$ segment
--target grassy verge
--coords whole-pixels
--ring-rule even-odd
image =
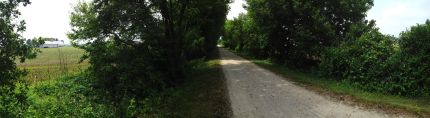
[[[175,98],[173,98],[174,103],[171,108],[172,112],[174,112],[176,117],[197,118],[222,118],[231,117],[231,110],[227,94],[227,89],[224,76],[222,70],[219,59],[217,57],[216,59],[206,60],[199,60],[192,62],[193,70],[190,74],[190,79],[186,81],[184,85],[178,88],[177,94]]]
[[[320,78],[314,74],[295,71],[279,65],[274,64],[269,61],[265,60],[250,60],[254,63],[262,67],[284,76],[290,80],[308,88],[316,91],[320,93],[329,95],[333,98],[349,102],[351,104],[367,107],[381,109],[388,113],[397,114],[403,114],[416,116],[421,117],[429,117],[430,111],[430,98],[426,97],[414,98],[410,98],[398,96],[389,95],[381,93],[377,93],[364,91],[345,82],[341,82],[330,79]]]

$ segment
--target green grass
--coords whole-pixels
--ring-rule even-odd
[[[220,63],[220,61],[216,56],[215,59],[207,60],[198,60],[190,63],[193,67],[193,71],[189,73],[190,78],[181,87],[177,88],[177,95],[173,99],[174,103],[170,107],[172,113],[176,113],[173,115],[177,117],[198,118],[224,118],[231,117],[231,110],[229,100],[228,101],[227,89],[223,72]]]
[[[82,63],[78,63],[81,57],[84,54],[84,50],[72,47],[61,47],[59,48],[41,48],[41,53],[39,53],[35,59],[26,60],[24,63],[19,63],[17,60],[17,64],[19,68],[27,70],[29,72],[25,79],[31,82],[37,82],[37,81],[49,79],[61,77],[70,74],[74,74],[86,69],[90,65],[86,62]]]
[[[270,61],[264,60],[250,60],[254,63],[264,68],[268,69],[272,71],[288,78],[293,81],[306,86],[329,92],[335,94],[335,96],[341,96],[343,95],[352,96],[352,99],[364,104],[364,106],[375,107],[384,107],[384,109],[393,112],[400,110],[406,110],[407,112],[411,112],[422,117],[428,117],[430,113],[430,98],[428,97],[409,98],[405,97],[384,94],[382,93],[377,93],[364,91],[346,82],[342,82],[336,81],[332,79],[323,78],[319,77],[314,74],[295,71],[285,67],[271,63]]]

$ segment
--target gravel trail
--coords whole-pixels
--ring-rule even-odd
[[[269,71],[261,68],[250,62],[220,47],[221,63],[225,76],[227,80],[228,92],[229,95],[233,113],[233,117],[238,118],[390,118],[395,117],[373,110],[366,110],[355,106],[351,106],[331,100],[316,93],[305,89],[296,85]]]

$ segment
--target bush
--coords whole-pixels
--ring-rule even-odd
[[[430,89],[430,21],[428,21],[424,24],[411,27],[411,29],[402,33],[399,40],[393,37],[383,35],[376,30],[370,30],[370,32],[364,33],[360,38],[347,41],[342,43],[337,47],[333,47],[328,49],[322,59],[320,66],[321,70],[325,75],[340,78],[339,80],[343,80],[348,81],[366,90],[383,92],[397,95],[410,96],[424,96],[429,95]]]
[[[326,75],[336,77],[340,80],[346,80],[351,82],[367,90],[373,90],[382,91],[387,89],[383,87],[387,81],[386,77],[390,76],[390,70],[387,62],[395,51],[394,45],[394,41],[385,36],[380,33],[375,29],[368,32],[364,33],[361,37],[341,43],[338,47],[333,47],[328,49],[322,59],[320,66],[321,71]]]
[[[121,101],[112,101],[103,96],[109,95],[105,91],[101,90],[95,86],[94,77],[86,72],[77,75],[49,80],[34,84],[29,87],[27,103],[26,109],[21,110],[17,107],[10,107],[9,110],[16,110],[15,113],[21,113],[17,116],[32,117],[67,117],[90,118],[109,118],[118,117],[119,112],[124,112],[125,117],[140,117],[138,116],[147,117],[160,117],[165,114],[162,108],[164,98],[163,97],[168,95],[171,91],[162,92],[158,93],[154,93],[143,98],[136,97],[135,95],[125,95]],[[121,106],[117,106],[119,102]]]
[[[22,64],[26,59],[35,58],[39,50],[34,47],[38,47],[38,45],[44,42],[40,40],[27,40],[22,37],[21,33],[25,31],[25,22],[20,20],[19,17],[20,13],[17,6],[25,6],[30,4],[29,0],[2,0],[0,3],[0,117],[22,117],[22,113],[25,109],[26,91],[26,84],[19,78],[26,74],[26,72],[17,68],[15,61],[19,60]]]
[[[20,82],[16,82],[14,86],[1,86],[0,89],[0,117],[10,118],[17,117],[23,117],[27,107],[27,95],[26,97],[27,92],[27,88],[26,84]]]
[[[430,30],[430,20],[427,20],[425,24],[413,26],[407,31],[401,33],[399,44],[400,46],[400,55],[399,53],[401,63],[399,68],[401,69],[400,73],[396,74],[400,79],[401,77],[404,81],[413,82],[413,84],[409,85],[409,88],[415,91],[411,94],[424,94],[429,95],[430,89]]]
[[[269,43],[267,37],[267,33],[264,33],[265,29],[257,26],[255,21],[247,15],[245,14],[240,14],[239,17],[232,20],[228,20],[225,25],[225,33],[222,42],[223,45],[228,48],[233,49],[238,52],[245,54],[245,55],[257,58],[268,58],[269,56],[269,50],[270,48]]]

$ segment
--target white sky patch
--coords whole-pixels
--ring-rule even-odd
[[[234,0],[232,1],[234,2],[229,5],[230,6],[230,10],[228,14],[227,19],[232,19],[236,17],[241,13],[246,13],[246,11],[243,7],[244,4],[246,4],[245,0]]]
[[[19,19],[25,20],[27,29],[23,34],[25,38],[32,38],[41,36],[42,37],[58,38],[59,40],[63,40],[67,43],[69,43],[69,39],[68,39],[66,34],[71,30],[70,21],[70,17],[69,19],[70,14],[73,10],[73,5],[77,4],[79,0],[31,0],[31,4],[25,7],[21,6],[19,8],[22,14]]]
[[[430,0],[375,0],[374,6],[368,13],[367,19],[372,19],[376,20],[376,23],[382,33],[397,36],[402,32],[414,25],[418,24],[422,24],[427,20],[425,19],[430,19],[430,7],[427,6],[430,5]]]

